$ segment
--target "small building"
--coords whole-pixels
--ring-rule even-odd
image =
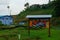
[[[9,25],[13,24],[13,17],[11,16],[1,16],[0,19],[0,23],[1,21],[3,25]]]
[[[51,33],[50,32],[50,20],[52,16],[53,15],[27,15],[26,17],[28,20],[28,34],[30,37],[30,28],[35,26],[36,27],[43,27],[48,28],[48,36],[49,38]]]
[[[45,28],[49,28],[50,18],[53,16],[51,15],[27,15],[26,18],[28,18],[30,27],[36,26],[37,28],[38,26],[41,27],[39,26],[43,27],[44,25]]]

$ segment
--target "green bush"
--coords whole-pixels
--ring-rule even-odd
[[[0,26],[3,26],[2,22],[0,20]]]

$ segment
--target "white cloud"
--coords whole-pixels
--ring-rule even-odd
[[[9,5],[11,6],[12,14],[17,14],[24,9],[24,1],[26,0],[12,0],[14,1],[11,0]]]
[[[30,5],[35,4],[47,4],[48,2],[48,0],[29,0],[25,1],[30,3]]]
[[[3,5],[9,4],[9,0],[0,0],[0,5],[4,4]]]
[[[24,9],[24,5],[26,2],[29,2],[30,5],[32,5],[32,4],[47,4],[48,3],[48,0],[2,0],[2,1],[0,0],[0,13],[5,14],[6,13],[7,14],[8,13],[9,14],[9,12],[7,8],[8,5],[10,6],[11,13],[12,15],[15,15],[17,14],[20,12]],[[4,9],[5,11],[3,11]],[[3,13],[2,12],[3,11]],[[4,12],[6,12],[4,13]],[[0,14],[0,15],[2,15]],[[2,11],[1,11],[2,10]]]

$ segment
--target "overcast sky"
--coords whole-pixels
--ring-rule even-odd
[[[30,5],[35,4],[47,4],[49,0],[0,0],[0,15],[11,15],[9,14],[10,12],[9,10],[11,10],[11,12],[12,15],[16,15],[20,13],[18,12],[21,12],[23,9],[24,11],[24,5],[27,1]],[[9,5],[10,7],[10,9],[8,10],[7,6]]]

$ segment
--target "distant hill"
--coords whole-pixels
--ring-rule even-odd
[[[27,7],[17,15],[17,20],[15,21],[19,22],[24,20],[25,22],[26,20],[26,16],[29,15],[47,15],[52,14],[53,16],[51,20],[51,24],[56,26],[60,25],[60,17],[54,17],[55,14],[56,16],[55,11],[55,2],[53,1],[47,4],[39,5],[41,4],[34,4],[30,6],[27,8]]]
[[[30,6],[28,7],[30,8],[25,8],[25,10],[24,10],[18,14],[18,18],[22,19],[26,17],[28,15],[40,15],[53,14],[54,13],[53,8],[54,10],[54,6],[53,3],[55,2],[50,2],[52,3],[40,5],[38,4],[34,4]]]

